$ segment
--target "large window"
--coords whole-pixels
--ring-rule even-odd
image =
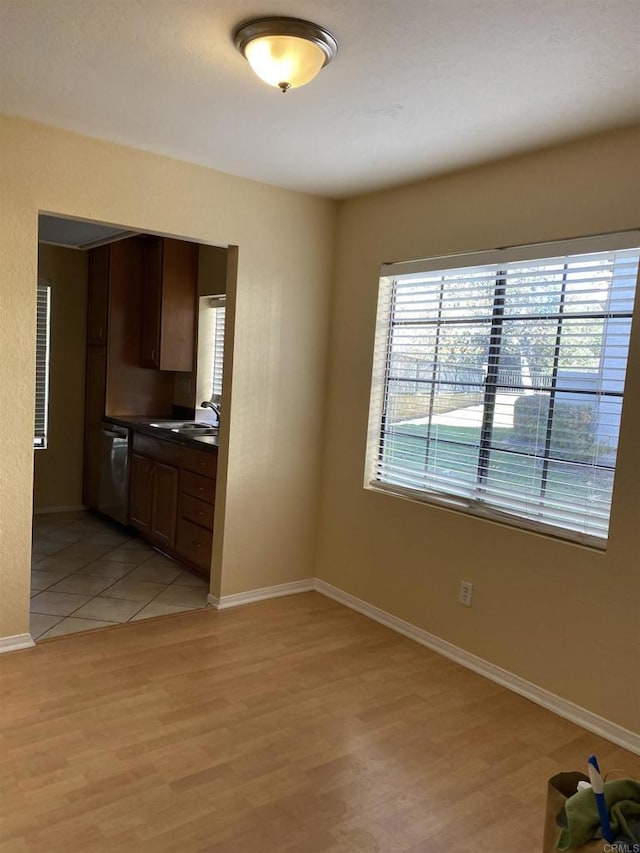
[[[36,342],[36,373],[35,406],[34,448],[44,449],[47,445],[48,411],[49,381],[49,355],[51,286],[45,281],[39,280],[37,286],[37,319]]]
[[[422,500],[442,501],[453,507],[603,547],[607,539],[639,254],[640,234],[635,233],[385,266],[381,280],[370,428],[368,485]]]

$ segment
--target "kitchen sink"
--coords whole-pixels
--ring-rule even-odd
[[[178,434],[188,436],[213,436],[218,435],[219,428],[205,422],[167,421],[148,424],[151,427],[172,432]]]
[[[199,427],[183,428],[174,428],[170,431],[181,435],[194,436],[215,436],[219,434],[219,429],[215,427],[211,427],[197,426]]]

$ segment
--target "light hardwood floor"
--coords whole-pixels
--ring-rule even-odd
[[[467,670],[314,592],[220,612],[202,611],[50,640],[33,649],[0,656],[1,853],[67,853],[136,851],[190,853],[345,853],[353,851],[405,851],[430,853],[539,853],[547,778],[560,769],[582,769],[589,753],[595,750],[604,769],[621,768],[640,775],[640,759]]]

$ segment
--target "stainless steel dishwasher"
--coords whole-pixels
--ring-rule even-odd
[[[128,501],[129,481],[128,460],[130,431],[123,427],[103,422],[100,439],[100,483],[97,509],[101,512],[122,524],[126,524],[128,520]]]

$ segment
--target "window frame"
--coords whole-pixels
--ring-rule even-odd
[[[379,287],[364,483],[365,489],[443,508],[537,533],[603,550],[607,547],[609,535],[601,536],[518,514],[517,508],[501,509],[497,506],[456,494],[385,482],[379,470],[386,436],[385,409],[389,379],[390,342],[394,317],[393,279],[402,276],[488,266],[496,266],[494,300],[499,298],[499,271],[501,263],[535,262],[565,256],[636,249],[640,244],[640,230],[503,248],[492,250],[448,255],[413,261],[387,263],[382,266]],[[500,383],[484,383],[482,393],[482,424],[477,471],[473,482],[476,490],[480,484],[482,447],[486,455],[497,448],[487,443],[487,419],[490,414],[489,386],[495,395]],[[493,367],[497,370],[500,354],[495,352],[496,325],[502,325],[500,306],[493,302],[490,321],[488,375]],[[557,370],[558,351],[563,319],[559,319],[554,358],[554,376]],[[549,443],[553,404],[549,408],[545,446]],[[626,351],[625,378],[628,368],[631,342]],[[616,461],[613,467],[613,489],[615,485]],[[499,349],[501,345],[501,327],[497,336]],[[550,399],[558,389],[552,384]],[[636,279],[635,299],[640,288]],[[629,315],[633,327],[633,311]],[[440,364],[435,356],[434,367]],[[618,395],[624,399],[624,390]]]

